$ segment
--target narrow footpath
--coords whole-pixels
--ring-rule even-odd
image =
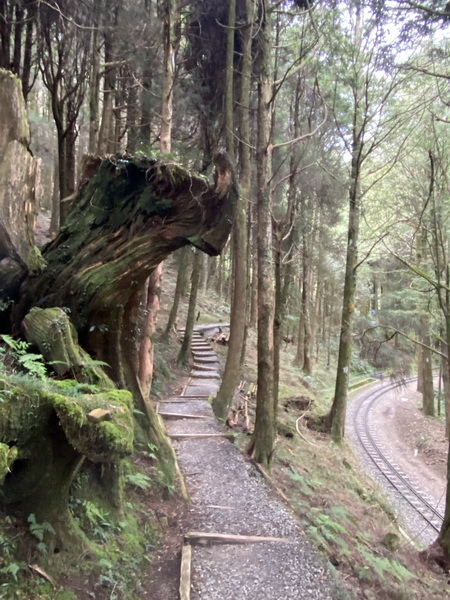
[[[322,558],[306,540],[299,523],[252,463],[244,457],[228,438],[214,417],[209,399],[216,393],[220,385],[221,367],[218,357],[202,335],[203,328],[199,326],[195,329],[192,347],[194,363],[189,380],[180,396],[168,398],[161,402],[159,410],[174,446],[190,498],[189,515],[184,526],[184,542],[180,567],[180,591],[171,600],[310,600],[331,600],[345,597]]]

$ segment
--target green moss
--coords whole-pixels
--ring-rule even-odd
[[[49,418],[52,408],[50,401],[36,379],[29,378],[27,385],[23,385],[2,381],[1,384],[5,393],[7,392],[7,399],[0,404],[0,442],[8,443],[12,441],[16,441],[19,448],[26,443],[36,430],[42,428],[45,422]]]
[[[72,446],[82,454],[94,462],[112,462],[132,453],[133,447],[134,433],[131,403],[132,399],[130,392],[122,390],[113,390],[109,392],[72,398],[55,395],[53,401],[53,405],[66,435]],[[111,415],[111,420],[98,423],[89,421],[88,415],[91,411],[98,408],[109,411]]]
[[[31,441],[37,436],[36,443],[45,430],[53,412],[56,412],[67,439],[74,449],[94,462],[113,462],[122,458],[132,452],[134,435],[132,405],[132,395],[126,390],[114,390],[93,394],[81,394],[71,397],[50,390],[35,380],[24,381],[18,385],[0,379],[0,388],[8,392],[7,400],[0,404],[0,443],[7,444],[14,441],[22,454],[33,452],[34,442],[30,448]],[[88,414],[97,407],[109,411],[112,420],[98,423],[89,421]],[[68,380],[52,384],[57,388],[70,391],[77,390],[78,383]]]
[[[10,470],[11,466],[17,458],[18,452],[16,445],[10,448],[7,444],[0,443],[0,483]]]
[[[47,362],[51,363],[58,374],[63,375],[70,372],[83,381],[99,385],[104,388],[113,388],[114,384],[104,372],[79,345],[77,332],[67,315],[60,307],[54,307],[45,309],[34,307],[25,317],[22,323],[28,341],[39,348]]]
[[[34,273],[40,273],[46,266],[46,262],[37,246],[33,245],[28,249],[28,253],[25,261],[29,269]]]

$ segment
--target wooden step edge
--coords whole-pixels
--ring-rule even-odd
[[[180,581],[179,588],[180,600],[190,600],[191,578],[192,546],[188,543],[183,545],[181,558],[180,573]]]
[[[195,433],[191,434],[183,433],[174,434],[169,434],[169,438],[177,440],[204,439],[211,438],[216,439],[218,438],[234,440],[236,435],[231,433],[230,434],[226,433]]]
[[[209,385],[211,385],[204,381],[200,381],[195,383],[192,383],[192,380],[195,380],[196,378],[189,377],[189,380],[186,387],[206,387]],[[212,383],[216,383],[218,382],[214,382]]]
[[[194,395],[188,395],[182,396],[188,400],[204,400],[208,401],[211,395],[215,395],[213,394],[198,394]]]
[[[187,403],[191,401],[208,401],[209,396],[196,396],[194,397],[186,397],[186,399],[176,399],[162,400],[161,399],[160,404],[183,404]]]
[[[295,540],[288,538],[283,538],[267,536],[248,535],[225,534],[206,532],[187,532],[184,536],[185,542],[202,545],[209,544],[242,544],[255,543],[270,542],[287,544],[291,544],[295,543]]]
[[[177,413],[163,412],[159,411],[160,412],[158,414],[162,417],[168,418],[191,419],[215,419],[215,417],[213,416],[198,415]]]

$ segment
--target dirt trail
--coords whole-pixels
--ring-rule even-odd
[[[191,377],[180,396],[166,399],[159,407],[165,421],[167,431],[173,442],[190,497],[189,514],[184,525],[184,555],[187,549],[192,552],[192,561],[187,570],[191,578],[181,599],[204,600],[332,600],[339,596],[338,586],[330,574],[324,561],[306,540],[298,523],[290,511],[278,498],[259,472],[222,433],[221,428],[214,417],[208,397],[215,394],[220,384],[221,365],[217,356],[205,341],[200,328],[194,333],[193,349],[194,364]],[[235,536],[250,536],[252,540],[234,539],[244,543],[206,543],[191,543],[187,538],[190,532]],[[160,597],[154,600],[174,600],[180,597],[172,583],[172,589],[164,588]],[[277,538],[271,541],[263,538]]]

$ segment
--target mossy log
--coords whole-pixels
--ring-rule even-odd
[[[40,274],[15,273],[0,265],[0,298],[4,305],[13,302],[13,309],[3,313],[3,324],[9,319],[10,326],[3,325],[3,329],[19,332],[22,320],[32,307],[61,307],[69,316],[78,333],[81,346],[95,359],[104,361],[110,365],[109,375],[118,385],[133,388],[139,360],[135,351],[140,334],[142,289],[146,280],[160,262],[176,249],[188,244],[194,244],[212,256],[220,253],[231,230],[234,208],[238,193],[231,164],[223,152],[215,157],[216,172],[214,184],[174,163],[165,163],[145,158],[91,158],[85,162],[85,175],[80,189],[72,204],[66,223],[57,236],[41,251],[48,267]]]
[[[122,459],[131,454],[133,447],[133,432],[132,397],[128,391],[115,390],[94,394],[80,393],[81,386],[76,381],[68,380],[45,385],[28,380],[12,380],[0,379],[0,388],[4,400],[0,405],[0,476],[3,480],[0,490],[0,504],[3,509],[25,515],[34,514],[38,522],[48,521],[52,523],[57,532],[58,543],[77,542],[81,539],[68,507],[70,487],[83,461],[87,459],[93,463],[102,464],[110,482],[112,473],[120,474]],[[107,489],[111,506],[117,509],[121,504],[121,479],[117,475],[115,487]],[[103,409],[109,413],[111,419],[98,422],[90,420],[89,415],[94,409]]]

